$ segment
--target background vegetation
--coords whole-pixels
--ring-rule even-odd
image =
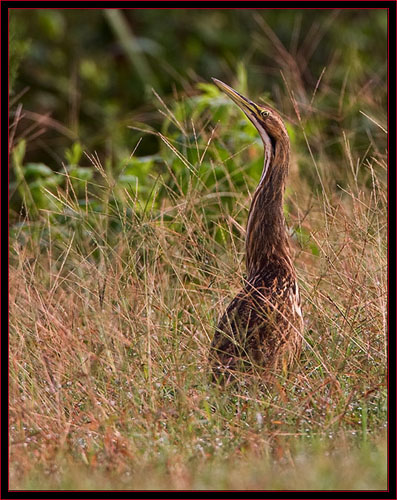
[[[386,436],[387,409],[386,362],[387,152],[387,12],[383,10],[227,10],[79,10],[24,9],[11,11],[10,48],[11,171],[10,176],[10,488],[15,489],[386,489]],[[208,378],[207,350],[218,316],[241,286],[244,274],[244,231],[249,203],[263,166],[263,146],[254,128],[211,82],[210,76],[222,79],[253,99],[269,102],[285,116],[293,154],[285,207],[304,302],[305,348],[300,361],[290,375],[282,374],[271,392],[252,376],[243,376],[239,387],[218,388]]]

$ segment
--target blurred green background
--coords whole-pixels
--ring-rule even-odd
[[[140,179],[140,192],[149,193],[154,181],[148,174],[161,173],[165,154],[159,137],[135,129],[160,130],[177,143],[186,142],[186,136],[169,119],[168,107],[180,123],[200,118],[202,126],[228,119],[232,104],[211,85],[211,76],[219,78],[247,93],[252,98],[263,97],[288,117],[297,119],[291,96],[298,102],[307,135],[314,155],[324,153],[337,162],[342,159],[341,132],[347,131],[350,146],[363,158],[368,152],[368,143],[383,153],[386,149],[386,136],[380,127],[386,127],[387,89],[387,11],[383,9],[330,10],[302,9],[46,9],[11,9],[10,21],[11,126],[11,148],[13,155],[11,178],[11,208],[15,217],[30,200],[38,208],[48,208],[48,201],[39,193],[42,186],[51,189],[63,181],[51,174],[68,167],[74,177],[86,182],[93,178],[92,168],[82,152],[96,153],[117,181]],[[243,134],[241,143],[258,140],[256,134],[234,109],[228,123],[223,129],[224,136]],[[301,133],[295,138],[292,125],[289,129],[294,151],[308,150]],[[336,184],[343,185],[344,175],[337,167],[334,172]],[[300,165],[302,175],[314,184],[307,167]],[[260,171],[262,161],[258,157],[254,171]],[[139,140],[139,145],[132,160],[130,156]],[[240,144],[234,144],[224,157]],[[29,196],[22,190],[29,186]]]

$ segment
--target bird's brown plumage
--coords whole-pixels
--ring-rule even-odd
[[[247,222],[246,249],[247,278],[244,288],[232,301],[219,321],[211,346],[210,358],[215,376],[225,375],[228,379],[236,371],[250,369],[260,370],[266,377],[271,376],[279,366],[288,367],[299,354],[302,340],[303,323],[296,275],[292,261],[288,236],[283,213],[283,198],[286,178],[288,174],[290,143],[287,131],[279,114],[270,107],[255,104],[242,96],[221,81],[213,80],[240,107],[260,132],[265,148],[265,161],[261,179],[253,197]]]

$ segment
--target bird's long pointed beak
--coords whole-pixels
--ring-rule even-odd
[[[258,110],[256,105],[251,101],[240,94],[235,90],[231,87],[223,82],[215,78],[212,78],[215,84],[238,105],[240,109],[242,109],[247,115],[247,112],[257,112]]]

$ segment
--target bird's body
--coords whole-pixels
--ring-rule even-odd
[[[218,79],[213,81],[240,107],[256,127],[262,138],[265,149],[265,158],[263,172],[258,186],[253,196],[247,223],[246,247],[247,278],[244,288],[233,300],[220,320],[211,345],[211,363],[215,377],[222,374],[229,377],[236,371],[251,369],[260,370],[266,377],[270,376],[280,367],[287,368],[299,354],[302,340],[303,323],[297,279],[291,257],[289,242],[283,211],[283,199],[286,177],[288,173],[290,144],[286,129],[280,116],[270,107],[257,105],[242,96]]]

